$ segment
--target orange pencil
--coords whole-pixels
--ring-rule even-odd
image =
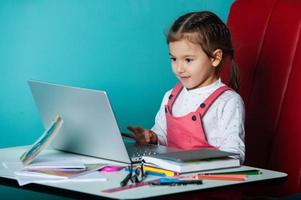
[[[243,174],[212,174],[208,175],[202,174],[197,174],[199,175],[194,175],[190,177],[196,179],[213,180],[217,180],[234,181],[245,181],[247,179],[247,175]]]

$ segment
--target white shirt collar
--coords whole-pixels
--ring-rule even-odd
[[[221,81],[220,77],[218,80],[213,83],[209,85],[194,89],[190,90],[188,90],[184,87],[183,89],[185,93],[194,94],[199,94],[211,92],[218,88],[219,87],[223,85],[224,85]]]

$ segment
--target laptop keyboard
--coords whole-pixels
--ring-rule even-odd
[[[130,144],[132,145],[127,144],[127,148],[129,155],[130,156],[132,161],[141,161],[143,155],[144,156],[149,156],[158,154],[162,153],[166,153],[168,151],[172,151],[170,150],[166,150],[168,149],[164,146],[148,144],[138,145],[140,144]]]
[[[145,145],[143,146],[137,146],[134,148],[135,150],[131,152],[130,156],[132,161],[140,161],[142,160],[142,156],[149,156],[158,154],[157,150],[158,150],[156,147],[155,149],[153,145]]]
[[[158,152],[154,150],[153,151],[148,149],[144,149],[144,150],[139,149],[138,151],[133,153],[132,156],[132,157],[136,157],[147,156],[154,155],[158,154]]]

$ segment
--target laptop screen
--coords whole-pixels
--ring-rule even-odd
[[[74,153],[96,157],[125,163],[130,163],[131,161],[128,154],[119,129],[107,95],[105,91],[95,90],[49,83],[46,82],[30,80],[28,83],[45,128],[52,122],[57,115],[61,116],[64,122],[61,129],[52,142],[51,146],[56,149]]]

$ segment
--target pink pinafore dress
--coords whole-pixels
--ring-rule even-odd
[[[207,142],[206,135],[204,129],[202,120],[206,112],[218,97],[224,92],[231,89],[227,86],[223,86],[215,90],[198,108],[195,112],[191,112],[184,116],[176,117],[172,115],[172,108],[173,104],[183,88],[183,85],[179,82],[173,89],[169,98],[167,105],[165,105],[165,109],[167,124],[167,143],[169,147],[172,147],[185,150],[203,148],[208,148],[215,149],[215,147],[211,145]]]

